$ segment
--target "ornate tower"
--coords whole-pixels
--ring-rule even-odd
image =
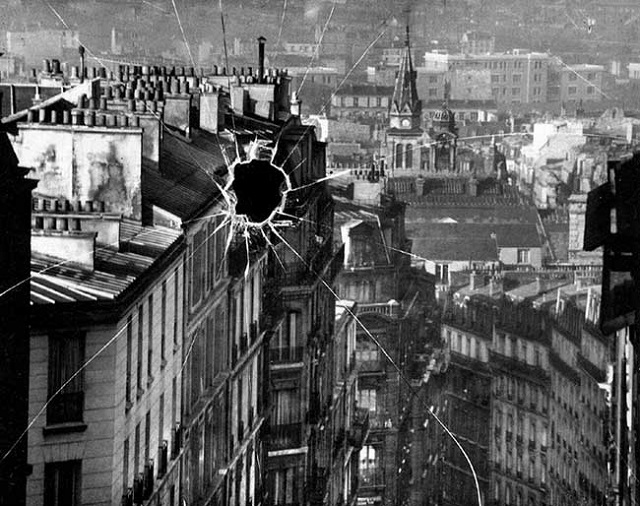
[[[430,134],[434,142],[430,153],[431,157],[430,166],[435,174],[444,174],[456,172],[457,130],[455,119],[455,113],[448,108],[447,97],[445,94],[445,101],[441,109],[435,112],[432,118],[432,128]]]
[[[403,51],[400,68],[398,72],[391,104],[390,117],[390,128],[404,130],[419,129],[421,125],[421,118],[422,104],[417,95],[416,82],[417,73],[413,68],[410,46],[409,28],[407,24],[405,44]]]
[[[428,168],[429,159],[428,154],[429,137],[421,127],[421,119],[422,105],[417,93],[416,82],[417,74],[413,67],[411,55],[409,28],[407,24],[405,42],[400,67],[397,75],[389,113],[389,125],[386,142],[388,161],[393,176],[416,175]]]

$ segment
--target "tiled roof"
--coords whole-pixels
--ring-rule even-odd
[[[31,304],[55,304],[114,299],[121,294],[161,256],[181,235],[181,231],[162,227],[144,227],[132,220],[124,220],[121,229],[121,246],[120,251],[110,247],[96,246],[94,270],[75,264],[61,262],[59,259],[33,253],[31,259]]]
[[[430,260],[471,261],[494,261],[498,259],[498,248],[515,248],[520,247],[524,248],[541,247],[541,241],[534,224],[514,224],[438,223],[419,224],[414,222],[407,222],[407,234],[413,241],[413,252],[417,255]]]
[[[393,94],[394,90],[393,86],[364,85],[351,84],[353,85],[344,86],[337,91],[336,95],[340,96],[344,95],[377,96],[385,96],[391,98]]]
[[[162,142],[161,155],[162,164],[160,170],[148,163],[143,163],[143,197],[153,204],[175,215],[184,220],[190,218],[220,194],[218,184],[223,185],[223,181],[214,174],[214,170],[227,166],[221,150],[230,143],[208,132],[195,130],[190,139],[182,138],[177,134],[167,132]]]
[[[449,205],[425,207],[408,206],[406,212],[406,219],[407,223],[411,222],[424,223],[434,222],[453,221],[461,223],[487,223],[491,224],[510,223],[530,223],[535,224],[537,219],[536,214],[536,209],[531,206],[524,206],[508,207],[506,206],[460,207]]]
[[[486,226],[480,225],[441,223],[432,223],[427,226],[414,228],[407,224],[407,236],[412,239],[412,253],[427,260],[466,261],[497,261],[499,256],[495,240],[491,236],[491,232]]]

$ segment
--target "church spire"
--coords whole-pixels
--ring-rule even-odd
[[[400,67],[397,75],[391,105],[391,127],[402,128],[419,128],[420,124],[421,104],[417,94],[416,83],[417,74],[413,67],[411,55],[410,38],[410,32],[408,22],[406,28],[406,37],[401,59]]]

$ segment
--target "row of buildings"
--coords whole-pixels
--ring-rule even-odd
[[[287,74],[265,70],[262,58],[256,72],[248,75],[222,71],[203,77],[187,71],[148,66],[121,67],[115,76],[81,70],[69,76],[53,61],[44,66],[36,84],[17,89],[8,84],[11,106],[2,121],[3,170],[7,172],[3,210],[3,257],[13,266],[2,281],[2,301],[9,306],[3,341],[7,345],[8,409],[4,416],[2,495],[13,504],[273,504],[384,504],[424,499],[428,491],[410,487],[421,459],[407,459],[407,449],[419,441],[415,429],[426,407],[412,392],[425,386],[425,314],[432,301],[433,282],[410,267],[404,225],[404,205],[393,199],[371,196],[370,181],[351,184],[334,203],[326,188],[324,144],[299,119],[299,103],[290,100]],[[272,190],[276,200],[244,201],[256,186]],[[58,94],[39,94],[53,78]]]

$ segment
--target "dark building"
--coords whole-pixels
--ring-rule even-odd
[[[358,370],[358,408],[368,410],[370,432],[359,455],[360,485],[358,497],[359,504],[422,504],[424,488],[412,486],[419,482],[422,465],[418,457],[419,439],[424,434],[420,429],[425,409],[421,396],[422,378],[426,370],[425,364],[416,364],[414,358],[425,351],[426,338],[425,317],[433,300],[433,283],[429,277],[410,269],[410,244],[404,233],[404,205],[383,193],[383,180],[373,168],[366,177],[352,179],[345,187],[340,182],[333,186],[336,203],[336,237],[345,247],[343,267],[337,281],[338,293],[341,298],[358,301],[356,358]]]
[[[0,262],[3,267],[0,276],[0,354],[0,395],[3,405],[0,415],[0,505],[21,505],[25,504],[26,477],[28,473],[27,458],[27,439],[23,433],[28,423],[29,347],[29,306],[31,191],[36,187],[36,181],[25,179],[28,170],[19,167],[18,160],[5,132],[0,129]]]

